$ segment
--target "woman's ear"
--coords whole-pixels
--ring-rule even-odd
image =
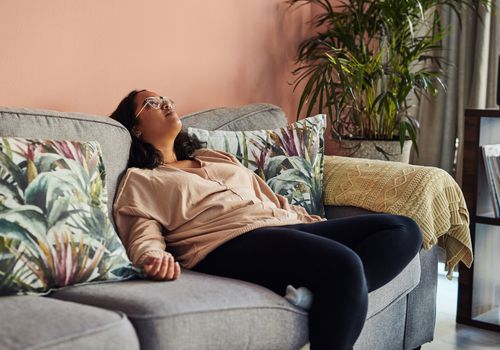
[[[134,127],[132,129],[132,133],[135,137],[140,138],[140,137],[142,134],[142,133],[138,128]]]

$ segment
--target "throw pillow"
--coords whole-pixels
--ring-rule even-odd
[[[124,280],[134,277],[138,271],[131,264],[125,250],[108,217],[105,173],[99,142],[78,142],[5,137],[0,139],[0,294],[46,294],[53,290],[66,286],[91,282]]]
[[[202,141],[207,143],[207,148],[229,152],[236,156],[241,163],[266,181],[273,191],[287,198],[290,204],[301,206],[310,214],[325,216],[322,200],[323,194],[323,155],[324,132],[326,125],[326,115],[321,114],[295,122],[285,127],[272,130],[235,131],[227,131],[217,130],[211,131],[192,127],[188,127],[188,134],[197,136]]]

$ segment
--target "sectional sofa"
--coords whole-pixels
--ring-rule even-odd
[[[163,282],[140,280],[69,287],[46,296],[0,296],[0,349],[170,349],[174,350],[221,349],[289,350],[304,348],[308,343],[307,311],[292,304],[285,298],[263,287],[242,281],[183,270],[179,280]],[[429,250],[422,250],[400,274],[389,283],[369,294],[369,310],[364,328],[355,346],[355,350],[401,350],[416,349],[433,339],[436,310],[437,264],[437,246]],[[114,198],[116,187],[126,167],[130,140],[127,130],[114,121],[103,116],[19,108],[0,108],[0,136],[14,136],[74,140],[97,140],[101,144],[107,176],[108,199]],[[279,107],[268,104],[255,104],[234,108],[220,108],[198,112],[182,117],[183,125],[209,129],[237,130],[272,129],[286,125],[287,119]],[[357,215],[367,212],[359,208],[325,206],[327,218]],[[108,200],[110,217],[112,200]]]

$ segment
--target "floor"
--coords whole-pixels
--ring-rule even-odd
[[[500,350],[500,333],[480,329],[455,323],[458,286],[458,279],[456,275],[451,282],[447,279],[443,268],[444,264],[440,264],[438,279],[437,306],[436,328],[433,342],[423,345],[421,350],[488,350],[493,349]]]

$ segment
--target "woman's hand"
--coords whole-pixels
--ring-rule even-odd
[[[173,280],[177,279],[181,275],[180,266],[178,262],[174,262],[174,257],[170,254],[166,253],[161,257],[147,257],[144,261],[144,265],[143,269],[145,273],[150,279],[162,281],[167,280]]]

